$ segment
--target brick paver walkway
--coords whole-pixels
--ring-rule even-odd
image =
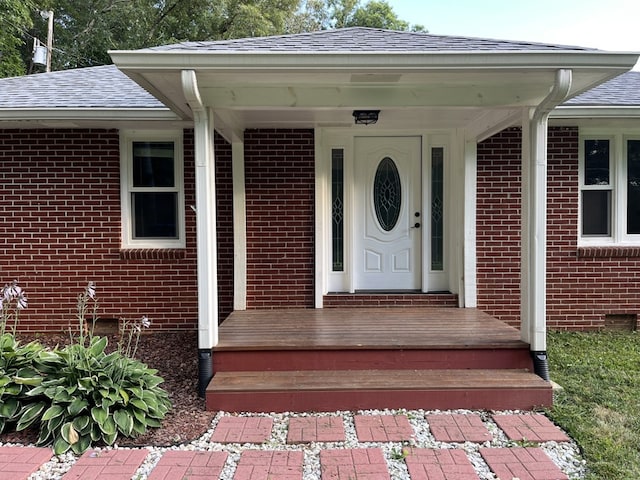
[[[217,443],[263,443],[270,438],[273,424],[273,419],[264,417],[222,417],[219,422],[214,431],[211,441]]]
[[[431,414],[426,416],[427,421],[434,437],[437,441],[446,442],[463,442],[467,441],[472,442],[481,443],[492,440],[492,435],[482,421],[479,415],[475,414]]]
[[[54,452],[49,448],[23,447],[3,446],[0,449],[0,477],[4,480],[25,480],[43,464],[52,458]]]
[[[494,415],[493,418],[496,423],[505,433],[510,440],[519,441],[544,442],[550,441],[565,442],[571,439],[565,434],[545,416],[540,414],[514,414],[512,415]]]
[[[446,449],[442,450],[414,448],[409,450],[405,460],[410,475],[412,480],[478,480],[479,478],[472,464],[463,450],[453,450]]]
[[[148,455],[148,450],[139,450],[119,449],[117,450],[89,450],[83,454],[71,468],[62,478],[66,480],[78,479],[85,480],[95,479],[108,480],[130,480]]]
[[[278,417],[221,415],[213,431],[209,450],[168,450],[163,452],[156,464],[146,465],[144,470],[152,469],[147,480],[193,480],[219,477],[228,469],[234,480],[303,480],[305,467],[315,469],[319,463],[322,480],[389,480],[397,469],[407,469],[411,480],[478,480],[473,464],[482,457],[487,466],[501,479],[538,480],[564,480],[568,478],[541,448],[502,447],[474,446],[473,453],[461,448],[459,442],[485,442],[489,431],[478,414],[427,414],[423,418],[398,414],[374,414],[346,416],[338,415],[320,415],[294,416],[284,419]],[[158,451],[148,456],[150,450],[142,449],[91,450],[79,457],[64,475],[62,480],[127,480],[138,477],[137,471],[145,461],[154,462]],[[60,467],[49,448],[0,446],[0,480],[26,480],[33,471],[43,479],[43,465],[49,464]],[[510,439],[544,442],[569,440],[565,434],[543,415],[526,413],[510,415],[493,415],[495,422]],[[421,446],[421,435],[430,430],[438,442],[443,442],[443,448],[433,449],[431,444]],[[347,439],[347,426],[355,427],[357,439]],[[407,446],[408,439],[416,443],[411,447]],[[318,442],[317,446],[308,446],[309,442]],[[321,442],[338,442],[326,446]],[[275,429],[274,418],[278,423]]]
[[[354,419],[357,436],[360,442],[393,442],[410,440],[414,435],[414,431],[405,415],[356,415]]]
[[[234,476],[234,480],[269,480],[273,479],[286,480],[302,480],[304,455],[302,451],[279,451],[247,450],[242,453]]]
[[[321,476],[321,480],[351,480],[355,479],[370,480],[389,480],[390,476],[386,461],[380,448],[368,448],[366,449],[342,449],[324,450],[320,452]]]
[[[287,440],[288,444],[316,442],[334,442],[345,441],[346,437],[343,421],[341,417],[298,417],[290,419]]]
[[[228,452],[182,451],[177,451],[171,450],[164,453],[150,474],[147,480],[173,480],[177,479],[200,480],[208,480],[212,478],[219,478],[228,457]]]
[[[551,460],[541,448],[481,448],[480,453],[497,477],[503,479],[534,480],[566,480],[568,478]]]

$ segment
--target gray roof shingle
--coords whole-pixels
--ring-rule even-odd
[[[399,51],[524,50],[564,50],[589,51],[593,49],[533,43],[444,36],[356,27],[347,29],[270,37],[254,38],[208,42],[189,42],[146,49],[140,51],[202,51],[206,52],[287,51],[295,52],[314,51]],[[119,70],[115,65],[107,65],[0,79],[0,109],[49,109],[53,108],[84,109],[96,108],[119,109],[168,109],[163,104]],[[640,72],[627,72],[566,102],[565,106],[640,106]]]
[[[186,42],[149,48],[140,51],[191,51],[214,52],[291,52],[295,53],[314,52],[386,52],[481,51],[547,51],[551,50],[574,51],[595,51],[589,48],[519,41],[509,41],[456,36],[437,35],[420,32],[407,32],[361,27],[348,28],[297,34],[215,41]]]
[[[99,108],[122,109],[142,108],[166,110],[166,106],[125,75],[114,65],[107,65],[37,74],[25,76],[0,79],[0,108],[18,109],[23,108],[71,108]]]
[[[640,71],[631,71],[620,75],[598,86],[579,95],[564,103],[565,106],[640,106]]]

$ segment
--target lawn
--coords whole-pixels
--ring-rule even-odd
[[[584,333],[550,332],[548,346],[551,377],[565,389],[556,395],[553,409],[548,412],[550,418],[563,428],[577,441],[583,452],[589,470],[587,480],[606,480],[640,479],[640,333],[614,333],[610,332]]]

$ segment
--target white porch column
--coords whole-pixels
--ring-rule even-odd
[[[199,394],[204,397],[207,384],[213,375],[212,366],[211,350],[218,342],[218,315],[217,270],[216,214],[215,191],[214,144],[214,134],[213,115],[211,109],[204,107],[200,97],[195,70],[182,71],[182,82],[184,93],[194,114],[194,140],[195,162],[196,197],[197,255],[198,306]]]
[[[536,373],[548,381],[548,368],[546,352],[546,263],[547,189],[547,122],[550,111],[565,99],[570,87],[572,75],[571,70],[558,70],[551,92],[536,109],[527,109],[523,111],[522,132],[522,214],[521,265],[521,339],[529,344],[533,356]]]
[[[463,233],[464,237],[463,244],[463,289],[462,296],[464,304],[459,306],[469,308],[473,308],[477,307],[477,280],[476,275],[477,261],[476,240],[477,184],[477,139],[464,139],[464,156],[463,160],[464,178],[463,201],[464,208],[463,215]]]
[[[233,218],[234,248],[234,310],[246,310],[247,306],[247,255],[246,248],[247,244],[246,233],[246,204],[244,150],[244,142],[240,141],[232,141],[232,148],[233,201]]]

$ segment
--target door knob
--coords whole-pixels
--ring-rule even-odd
[[[417,222],[410,228],[416,228],[416,229],[421,227],[421,224],[418,222]]]

